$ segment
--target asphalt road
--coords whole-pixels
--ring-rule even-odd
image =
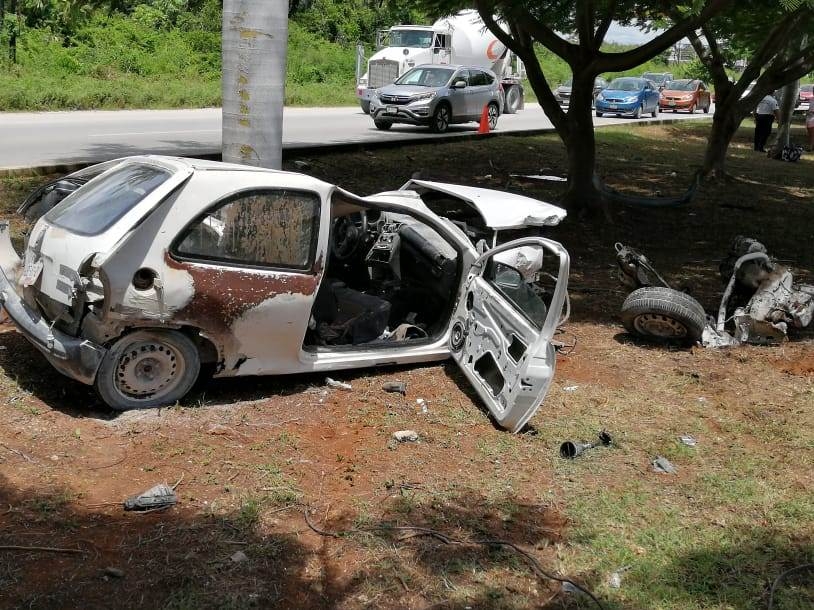
[[[43,112],[39,113],[0,113],[0,170],[95,162],[128,155],[149,153],[191,156],[219,153],[221,144],[221,109],[213,109]],[[425,128],[397,125],[387,132],[377,130],[369,117],[355,107],[337,108],[286,108],[284,116],[284,148],[331,145],[330,144],[422,139],[436,137]],[[524,110],[515,115],[500,116],[497,132],[508,133],[551,128],[550,122],[537,104],[528,104]],[[620,123],[635,124],[636,120],[629,118],[593,118],[596,125]],[[659,116],[668,119],[701,119],[705,114],[667,113]],[[474,123],[451,127],[450,133],[471,134],[478,126]]]

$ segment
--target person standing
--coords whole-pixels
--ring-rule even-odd
[[[754,149],[756,151],[765,152],[765,146],[772,130],[772,124],[775,119],[780,120],[779,113],[779,104],[775,97],[768,93],[759,103],[755,112]]]

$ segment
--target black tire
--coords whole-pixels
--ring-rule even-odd
[[[118,339],[107,352],[98,371],[94,386],[101,400],[113,409],[120,411],[174,404],[188,393],[197,380],[200,370],[200,357],[197,347],[186,335],[174,330],[145,330],[135,331]]]
[[[374,119],[374,124],[377,129],[382,130],[388,130],[392,127],[393,123],[391,121],[375,120]]]
[[[445,133],[448,129],[452,119],[451,110],[448,104],[444,103],[439,103],[432,116],[430,127],[431,131],[438,133]]]
[[[595,113],[596,117],[601,118],[603,116],[603,112],[597,110]]]
[[[657,118],[659,113],[659,108],[658,104],[656,104],[653,111],[652,112],[652,116],[653,118]]]
[[[622,305],[621,316],[624,327],[631,334],[657,341],[676,341],[694,344],[700,340],[706,323],[706,315],[701,305],[692,297],[682,292],[662,287],[645,287],[633,291]]]
[[[360,105],[362,110],[364,114],[370,114],[370,101],[368,100],[360,100]]]
[[[688,110],[689,114],[695,114],[697,107],[695,103],[694,102]]]
[[[505,93],[504,114],[515,114],[519,108],[521,99],[520,88],[516,85],[512,85],[507,88]]]
[[[639,119],[643,111],[643,105],[638,107],[637,107],[632,116],[633,116],[634,119]]]
[[[677,108],[674,107],[672,110],[673,113],[677,113],[678,109],[677,111]]]
[[[708,103],[704,106],[703,110],[704,114],[708,114],[710,110],[710,103]]]
[[[500,113],[499,107],[497,103],[492,102],[488,106],[488,110],[487,108],[489,126],[490,132],[496,129],[498,120]]]

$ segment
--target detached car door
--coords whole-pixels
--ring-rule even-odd
[[[506,243],[487,252],[474,262],[462,287],[451,323],[450,336],[450,349],[454,359],[500,426],[514,433],[522,429],[539,408],[553,379],[556,363],[556,354],[552,339],[560,321],[566,298],[570,260],[566,250],[558,242],[538,237],[529,237]],[[528,280],[535,275],[555,278],[554,282],[544,289]]]

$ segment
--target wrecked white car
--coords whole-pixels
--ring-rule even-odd
[[[85,172],[59,203],[30,197],[27,206],[40,206],[41,215],[28,236],[22,261],[11,245],[8,222],[0,224],[0,299],[18,328],[62,374],[94,387],[105,404],[120,410],[176,403],[193,387],[203,364],[211,364],[216,377],[300,373],[440,360],[452,355],[501,427],[517,432],[540,406],[555,371],[555,351],[552,341],[566,298],[570,256],[559,243],[539,237],[525,237],[499,245],[498,231],[557,225],[566,213],[560,208],[522,196],[483,189],[413,180],[398,190],[362,198],[306,175],[212,162],[155,156],[128,157]]]

